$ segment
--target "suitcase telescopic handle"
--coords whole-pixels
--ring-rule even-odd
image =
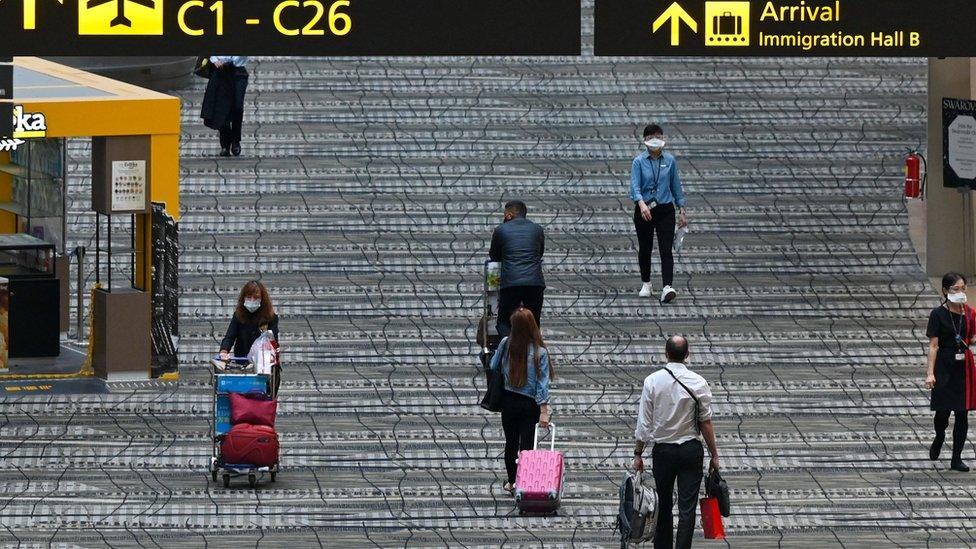
[[[556,431],[554,423],[550,422],[548,429],[551,435],[551,445],[550,450],[554,452],[555,439],[555,435]],[[539,426],[538,422],[535,426],[534,441],[533,448],[538,449]]]
[[[228,356],[228,361],[247,361],[250,359],[247,357],[242,357]],[[220,355],[216,355],[213,359],[216,360],[220,360]]]

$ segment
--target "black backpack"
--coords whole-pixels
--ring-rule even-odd
[[[643,473],[627,473],[619,489],[620,500],[617,521],[617,527],[620,531],[621,537],[621,549],[626,549],[629,544],[637,544],[654,540],[656,525],[658,518],[658,500],[656,491],[643,485]]]

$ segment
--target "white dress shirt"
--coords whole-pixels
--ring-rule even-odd
[[[691,395],[662,368],[647,376],[644,382],[635,436],[650,446],[656,443],[672,443],[679,444],[699,437],[695,424],[695,403]],[[699,421],[711,420],[711,403],[712,395],[708,384],[704,378],[680,363],[669,363],[665,366],[695,394],[699,402]]]
[[[249,56],[210,56],[210,61],[214,63],[219,62],[226,63],[230,63],[237,67],[245,67]]]

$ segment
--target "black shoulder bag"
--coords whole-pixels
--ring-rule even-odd
[[[687,393],[691,396],[695,404],[694,409],[694,424],[696,433],[701,434],[700,423],[700,405],[699,400],[695,394],[683,383],[679,380],[671,370],[666,367],[662,368],[680,385],[684,388]]]
[[[480,404],[482,408],[492,412],[501,412],[502,399],[504,398],[505,387],[504,364],[500,361],[498,370],[486,369],[487,388],[486,393]],[[508,343],[506,338],[497,350],[495,354],[506,352]]]

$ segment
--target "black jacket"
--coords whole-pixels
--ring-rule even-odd
[[[221,343],[220,350],[229,350],[233,347],[233,357],[246,357],[250,350],[253,344],[261,334],[260,326],[253,324],[243,323],[238,320],[236,314],[232,318],[226,334]],[[276,314],[267,327],[274,333],[276,340],[279,336],[278,325],[278,317]]]
[[[498,226],[493,232],[489,254],[492,261],[501,261],[501,287],[505,288],[519,286],[546,287],[542,271],[542,257],[544,253],[545,241],[543,227],[524,218],[516,218]]]
[[[225,65],[221,68],[214,70],[212,75],[208,81],[201,109],[201,117],[207,127],[219,130],[230,119],[232,112],[243,110],[244,101],[248,79],[248,72],[242,67],[236,67],[232,65]]]

